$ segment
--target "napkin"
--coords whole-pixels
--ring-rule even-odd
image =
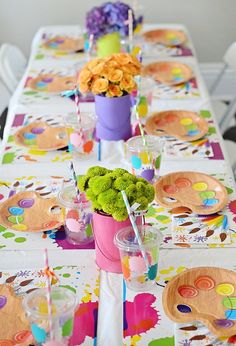
[[[172,243],[207,244],[227,244],[231,243],[231,239],[229,229],[228,218],[226,215],[216,214],[212,215],[202,216],[195,214],[188,214],[178,214],[172,216]]]
[[[175,346],[208,346],[212,345],[217,346],[225,346],[233,344],[236,339],[235,336],[229,338],[225,337],[217,339],[208,329],[207,327],[200,322],[192,322],[194,323],[175,324],[174,330],[175,336]]]
[[[170,137],[166,137],[165,140],[165,145],[164,152],[165,156],[172,157],[213,157],[214,153],[212,148],[208,139],[204,138],[191,142],[183,141],[176,138]]]

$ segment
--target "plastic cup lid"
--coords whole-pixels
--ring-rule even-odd
[[[140,248],[136,237],[133,229],[131,226],[122,229],[117,232],[115,236],[114,242],[117,247],[121,250],[130,251],[138,251]],[[143,246],[148,249],[158,246],[159,246],[161,241],[163,237],[161,233],[155,227],[146,225],[142,225],[144,226],[138,226],[138,228],[140,232],[141,237]]]

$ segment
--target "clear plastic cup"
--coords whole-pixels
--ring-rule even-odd
[[[52,287],[51,297],[52,299],[52,328],[54,340],[60,342],[65,345],[68,345],[68,342],[72,334],[73,330],[74,311],[76,306],[76,295],[69,289],[61,287]],[[47,288],[41,288],[33,291],[26,295],[23,301],[23,306],[30,322],[32,334],[37,344],[35,345],[41,345],[50,340],[50,324],[47,300]]]
[[[74,152],[81,157],[86,157],[93,152],[95,142],[95,138],[94,134],[96,123],[96,116],[89,112],[80,112],[81,121],[81,125],[80,127],[78,116],[74,113],[69,114],[65,118],[65,123],[67,130],[68,135],[69,149],[72,153]]]
[[[71,185],[64,184],[61,190],[58,195],[58,199],[60,204],[65,207],[66,212],[65,215],[65,223],[64,228],[66,233],[67,241],[74,245],[85,245],[91,243],[93,240],[93,235],[91,225],[91,220],[92,216],[91,209],[91,202],[87,201],[84,194],[81,194],[81,203],[79,203],[76,194],[75,186]]]
[[[137,136],[130,138],[127,142],[127,146],[129,157],[131,163],[132,173],[137,176],[142,177],[149,181],[149,182],[154,183],[159,177],[162,153],[163,151],[164,143],[163,139],[156,136],[149,135],[145,135],[145,144],[144,144],[142,136]]]
[[[136,291],[146,291],[152,289],[155,285],[155,279],[157,275],[158,263],[159,249],[162,238],[162,234],[155,227],[146,225],[139,225],[138,228],[141,239],[142,239],[143,251],[141,251],[136,237],[132,227],[127,227],[122,229],[116,233],[114,241],[115,245],[119,248],[123,274],[127,287]],[[145,256],[147,260],[148,264],[146,262],[143,256],[143,252],[145,252]]]
[[[140,88],[140,100],[138,105],[137,106],[137,110],[140,117],[146,117],[152,110],[153,92],[155,85],[156,84],[154,80],[150,78],[143,77],[142,79],[141,77]]]

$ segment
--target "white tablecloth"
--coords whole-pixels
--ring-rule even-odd
[[[165,346],[172,345],[174,332],[174,325],[164,314],[161,302],[161,295],[163,288],[159,286],[152,293],[156,298],[154,306],[161,318],[159,322],[145,332],[137,332],[136,336],[129,334],[123,340],[123,302],[124,296],[122,275],[108,273],[101,270],[100,276],[99,311],[98,318],[97,339],[86,338],[85,345],[92,345],[92,343],[103,346],[139,345],[158,345]],[[59,105],[53,101],[46,104],[37,103],[21,104],[21,98],[24,84],[31,70],[37,70],[55,68],[70,68],[79,62],[66,59],[56,59],[48,57],[40,60],[35,59],[44,34],[50,36],[58,34],[67,35],[76,35],[81,33],[81,28],[77,26],[48,26],[40,29],[36,34],[32,44],[32,52],[26,72],[10,102],[9,113],[5,130],[2,148],[5,146],[13,120],[15,114],[35,112],[43,113],[58,112],[63,115],[74,110],[74,104],[66,99]],[[234,249],[162,249],[160,253],[159,272],[158,277],[162,278],[166,275],[172,276],[176,274],[178,268],[183,267],[205,266],[212,265],[233,269]],[[184,62],[192,66],[199,86],[200,96],[195,99],[154,99],[152,110],[183,109],[198,111],[202,109],[208,109],[214,115],[209,100],[209,96],[200,72],[192,41],[187,30],[184,26],[175,24],[161,24],[159,25],[146,25],[143,29],[160,28],[175,28],[185,31],[188,37],[189,43],[194,55],[190,57],[144,57],[144,63],[155,60],[171,60]],[[4,181],[24,176],[32,176],[41,177],[57,175],[68,177],[68,162],[51,163],[49,162],[39,163],[10,164],[1,165],[0,172],[0,179]],[[170,172],[188,170],[209,173],[223,173],[233,176],[228,160],[188,159],[176,159],[164,158],[161,165],[161,175]],[[97,161],[96,153],[91,159],[80,161],[74,160],[75,169],[78,174],[83,174],[90,166],[100,164],[110,168],[121,167],[129,169],[129,165],[124,155],[124,143],[121,141],[117,143],[102,141],[102,162]],[[5,271],[38,268],[42,265],[42,251],[26,251],[8,250],[1,248],[1,270]],[[59,249],[49,251],[51,266],[70,265],[75,265],[87,256],[94,259],[94,250],[63,250]],[[125,299],[133,303],[138,293],[127,291]],[[216,122],[214,125],[220,138],[220,145],[226,158],[228,158]],[[94,104],[81,104],[81,110],[93,110]],[[162,343],[151,344],[151,340],[155,340],[167,337]],[[85,263],[87,270],[94,262],[89,261]],[[139,311],[133,310],[133,313],[139,315]],[[139,307],[143,310],[144,306]]]

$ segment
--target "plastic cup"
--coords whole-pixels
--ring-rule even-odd
[[[60,204],[65,207],[66,212],[65,215],[65,223],[64,228],[66,233],[67,241],[74,245],[85,245],[91,243],[93,240],[93,235],[91,226],[91,222],[92,214],[90,210],[91,204],[86,199],[84,194],[81,194],[81,198],[82,206],[77,200],[75,187],[72,185],[63,185],[61,190],[58,195],[58,199]],[[83,210],[85,216],[83,220],[82,210]]]
[[[132,169],[132,173],[137,176],[142,177],[149,181],[149,182],[153,183],[159,178],[159,174],[161,162],[161,158],[164,145],[164,140],[156,136],[149,135],[145,135],[145,139],[146,145],[144,144],[142,136],[137,136],[130,138],[127,142],[127,146]]]
[[[153,93],[154,88],[156,83],[155,82],[153,79],[149,78],[141,78],[140,87],[140,98],[139,103],[137,106],[137,111],[140,117],[145,117],[150,113],[152,109]]]
[[[54,341],[62,342],[62,344],[67,345],[73,331],[73,326],[74,312],[76,304],[76,296],[71,290],[61,287],[52,287],[51,297],[52,299],[52,326]],[[50,323],[48,311],[47,296],[47,288],[41,288],[33,291],[26,295],[23,301],[23,306],[30,322],[32,334],[38,346],[50,340],[50,331],[49,329]]]
[[[70,151],[75,153],[82,157],[86,157],[93,152],[95,141],[94,133],[95,129],[96,121],[96,116],[91,113],[87,112],[80,112],[81,122],[81,128],[79,124],[78,116],[74,113],[69,114],[65,119],[65,123],[67,128],[68,136],[69,147]]]
[[[120,252],[121,263],[123,274],[127,287],[136,291],[144,291],[152,289],[155,284],[155,279],[157,274],[159,249],[162,238],[162,235],[155,227],[146,225],[140,225],[138,228],[142,241],[143,249],[141,249],[145,252],[148,262],[148,266],[144,259],[134,232],[132,227],[127,227],[122,229],[116,233],[114,241]]]

